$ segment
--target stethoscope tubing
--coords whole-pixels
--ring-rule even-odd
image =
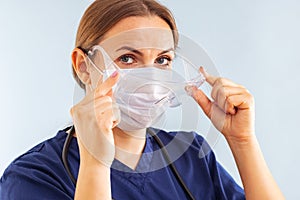
[[[147,131],[155,140],[161,148],[164,158],[169,165],[171,170],[182,188],[186,194],[189,199],[194,200],[196,200],[195,199],[190,191],[184,182],[178,171],[175,166],[171,160],[169,155],[162,142],[160,139],[153,130],[148,128]],[[70,133],[68,134],[64,143],[62,154],[62,158],[63,164],[74,186],[76,185],[76,180],[71,172],[68,162],[68,155],[70,143],[72,139],[75,132],[75,128],[73,124],[71,127],[68,127],[63,130],[65,131],[70,130]]]

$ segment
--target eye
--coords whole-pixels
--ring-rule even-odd
[[[170,57],[166,56],[163,56],[158,58],[157,57],[156,62],[157,64],[165,66],[169,66],[171,64],[172,60]]]
[[[120,62],[123,64],[129,65],[134,63],[135,61],[134,57],[131,55],[123,55],[119,57],[118,60]]]

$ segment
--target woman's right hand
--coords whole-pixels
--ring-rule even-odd
[[[95,163],[99,162],[109,167],[111,166],[115,155],[114,139],[112,129],[119,123],[120,117],[120,112],[116,104],[112,98],[112,87],[117,83],[119,76],[117,72],[114,72],[108,79],[103,82],[99,81],[96,88],[88,94],[77,104],[71,108],[71,112],[78,142],[80,154],[80,165]]]
[[[120,119],[120,112],[116,105],[112,99],[112,88],[116,83],[119,77],[118,73],[116,71],[103,83],[99,81],[95,90],[88,91],[84,99],[81,101],[71,109],[71,113],[76,133],[79,148],[80,158],[80,165],[77,180],[75,195],[75,200],[88,199],[111,199],[110,167],[114,159],[115,153],[114,137],[113,136],[112,128],[117,125]]]

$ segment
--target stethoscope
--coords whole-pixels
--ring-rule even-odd
[[[169,166],[174,175],[186,194],[189,199],[193,200],[195,199],[190,191],[187,187],[177,170],[175,166],[171,160],[169,155],[167,151],[164,147],[164,145],[160,139],[152,129],[147,129],[147,131],[155,140],[158,144],[162,151],[164,157],[167,163],[170,163]],[[62,130],[65,131],[65,132],[69,130],[70,130],[70,133],[68,134],[66,139],[64,143],[62,154],[62,160],[65,168],[70,178],[74,185],[76,185],[76,181],[70,170],[68,162],[68,154],[70,143],[72,139],[75,132],[75,128],[73,124],[72,126],[68,127]]]

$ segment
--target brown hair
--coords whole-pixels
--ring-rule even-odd
[[[159,3],[155,0],[95,0],[88,8],[83,15],[79,25],[77,33],[75,46],[80,48],[84,50],[88,50],[93,46],[99,43],[106,32],[110,30],[113,26],[123,19],[134,16],[147,16],[152,15],[157,16],[164,20],[170,27],[171,30],[174,30],[173,35],[175,46],[177,45],[178,41],[178,36],[176,24],[171,12],[164,6]],[[79,84],[84,90],[85,86],[78,77],[73,67],[73,75],[78,84]]]

